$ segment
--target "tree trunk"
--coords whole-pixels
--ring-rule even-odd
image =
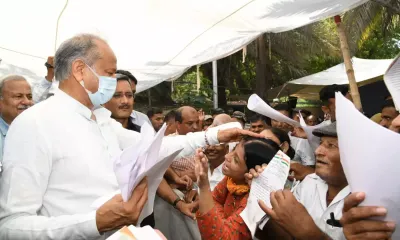
[[[263,99],[265,99],[266,85],[266,49],[264,35],[263,33],[256,41],[257,41],[257,52],[256,73],[256,87],[255,91],[258,96]]]
[[[398,0],[372,0],[375,2],[381,5],[398,14],[400,14],[400,4]]]
[[[263,34],[256,40],[257,50],[256,77],[256,87],[255,91],[257,95],[261,98],[265,100],[267,100],[267,91],[272,85],[272,68],[271,63],[267,58],[267,54],[266,43],[264,34]]]

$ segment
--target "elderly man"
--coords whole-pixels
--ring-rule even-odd
[[[110,118],[111,113],[101,105],[110,100],[115,92],[117,82],[114,77],[117,67],[117,60],[110,46],[102,39],[94,35],[82,34],[67,40],[59,46],[55,56],[55,78],[60,82],[59,89],[54,96],[27,110],[14,121],[10,128],[7,136],[3,159],[4,171],[0,180],[0,239],[105,239],[110,231],[116,230],[126,225],[136,224],[142,209],[147,200],[147,182],[144,178],[133,191],[129,200],[125,203],[119,194],[110,199],[96,210],[90,207],[94,201],[119,189],[113,169],[113,158],[121,154],[121,151],[140,141],[140,134],[124,129],[121,124]],[[184,137],[166,137],[160,152],[160,156],[166,156],[168,148],[183,147],[182,155],[192,154],[198,146],[205,146],[207,142],[215,144],[237,138],[241,134],[252,134],[238,129],[219,130],[214,128],[205,133],[199,133]]]
[[[0,139],[0,165],[2,160],[4,145],[5,138],[9,129],[9,125],[13,122],[15,118],[28,108],[33,105],[31,88],[29,84],[24,77],[16,75],[10,75],[12,76],[7,76],[0,80],[0,115],[1,113],[0,122],[0,130],[1,134]]]
[[[276,239],[336,239],[334,240],[344,239],[343,231],[340,227],[339,220],[341,217],[345,198],[351,193],[340,161],[340,157],[336,127],[336,123],[314,130],[313,134],[321,138],[321,144],[316,150],[317,161],[315,174],[308,175],[298,186],[292,194],[290,190],[279,191],[271,193],[271,199],[272,209],[267,207],[264,203],[260,203],[261,208],[272,218],[267,224],[264,229],[269,236],[275,235]]]
[[[117,121],[121,123],[124,128],[138,132],[140,132],[141,127],[139,125],[135,124],[131,115],[133,110],[134,100],[134,93],[132,89],[132,83],[128,76],[121,74],[117,74],[117,83],[116,90],[111,100],[104,104],[104,107],[108,109],[111,113],[111,117]]]

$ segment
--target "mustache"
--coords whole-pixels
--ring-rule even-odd
[[[124,105],[121,105],[117,108],[122,109],[127,109],[131,108],[131,106],[127,104],[122,104]]]
[[[29,108],[31,106],[27,105],[22,105],[17,108],[19,110],[25,110]]]

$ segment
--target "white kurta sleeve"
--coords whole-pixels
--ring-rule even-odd
[[[46,193],[48,182],[52,172],[52,144],[43,136],[40,125],[35,122],[35,120],[27,116],[22,113],[11,125],[6,138],[3,162],[3,172],[0,181],[0,239],[92,239],[100,236],[96,224],[96,212],[90,212],[82,214],[57,216],[53,217],[39,216],[38,212],[43,211],[43,201],[46,197]]]

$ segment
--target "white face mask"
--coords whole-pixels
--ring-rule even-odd
[[[87,92],[90,99],[95,108],[96,108],[103,104],[108,102],[111,99],[115,92],[117,84],[117,82],[116,78],[104,76],[100,76],[89,66],[85,63],[87,66],[97,78],[98,78],[99,82],[98,90],[94,93],[91,92],[85,88],[83,80],[79,82],[86,91]]]

